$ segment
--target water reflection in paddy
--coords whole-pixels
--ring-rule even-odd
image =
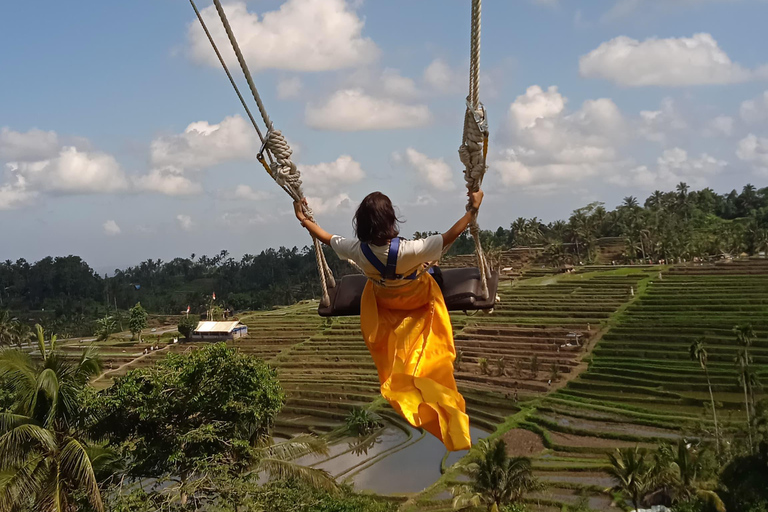
[[[355,466],[384,452],[408,441],[408,435],[400,429],[391,427],[384,430],[371,438],[361,440],[355,437],[345,438],[329,447],[329,455],[325,456],[308,455],[296,460],[297,464],[306,465],[325,470],[335,476],[340,475]]]
[[[417,492],[422,490],[434,483],[441,476],[440,467],[442,459],[446,452],[445,448],[441,442],[429,434],[420,439],[421,433],[413,429],[413,436],[417,441],[403,450],[394,453],[378,461],[370,467],[364,469],[351,478],[357,490],[369,490],[381,494],[397,494]],[[473,443],[482,438],[486,437],[488,433],[476,428],[470,428]],[[467,454],[467,451],[451,453],[446,464],[451,465]]]

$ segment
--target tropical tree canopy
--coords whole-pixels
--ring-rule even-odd
[[[203,465],[215,463],[248,465],[249,449],[266,439],[275,417],[284,404],[284,395],[276,376],[276,372],[260,359],[245,355],[220,343],[181,354],[171,354],[152,367],[133,370],[116,381],[98,401],[97,413],[102,420],[98,426],[99,432],[105,434],[114,442],[122,443],[130,464],[128,474],[138,477],[190,476]]]
[[[84,498],[93,509],[100,512],[104,510],[99,485],[99,468],[114,461],[113,454],[90,440],[85,433],[87,418],[84,413],[89,380],[101,372],[101,364],[93,351],[87,350],[76,360],[68,359],[55,348],[55,335],[46,346],[43,330],[38,324],[39,362],[25,352],[7,349],[0,352],[0,381],[9,392],[8,409],[0,413],[0,511],[70,512],[80,496]]]
[[[470,505],[478,506],[485,505],[489,511],[520,500],[526,493],[536,489],[539,485],[533,474],[530,458],[522,457],[508,457],[505,443],[501,438],[491,442],[482,439],[478,443],[478,453],[459,469],[470,478],[470,484],[461,485],[453,489],[454,497],[454,508]]]

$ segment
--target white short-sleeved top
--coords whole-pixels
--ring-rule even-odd
[[[401,275],[410,275],[424,263],[436,261],[442,256],[443,242],[442,235],[438,234],[419,240],[402,240],[399,248],[396,272]],[[356,239],[347,239],[334,234],[331,239],[331,247],[340,258],[354,261],[363,271],[367,277],[377,280],[381,278],[379,271],[367,260],[362,251],[360,241]],[[380,246],[368,244],[374,254],[382,263],[386,265],[389,245]],[[391,280],[387,285],[396,286],[408,284],[408,280]]]

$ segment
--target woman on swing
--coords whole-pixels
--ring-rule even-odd
[[[364,199],[355,213],[353,223],[357,240],[330,234],[305,216],[299,203],[294,203],[296,217],[311,235],[332,248],[340,258],[355,261],[369,279],[361,299],[361,331],[378,371],[382,394],[399,414],[415,427],[423,428],[441,440],[449,451],[465,450],[471,446],[469,423],[463,398],[457,389],[453,374],[455,351],[451,322],[440,288],[432,276],[426,272],[419,274],[425,265],[440,258],[443,248],[454,242],[474,218],[483,199],[483,191],[468,193],[471,203],[466,213],[447,232],[419,240],[400,240],[398,220],[390,199],[380,192],[373,192]]]

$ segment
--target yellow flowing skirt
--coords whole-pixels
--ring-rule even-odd
[[[465,411],[465,401],[457,389],[453,373],[455,350],[451,322],[440,288],[430,274],[424,274],[413,283],[397,288],[385,288],[368,281],[361,300],[361,330],[378,371],[382,394],[396,411],[413,426],[422,428],[440,439],[449,451],[465,450],[471,446],[468,417]]]

